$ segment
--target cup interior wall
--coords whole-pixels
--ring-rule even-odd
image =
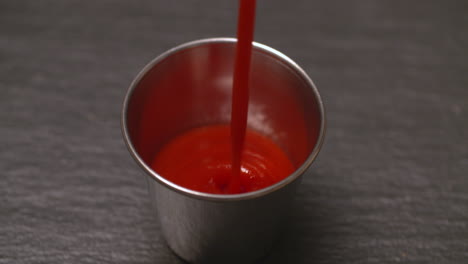
[[[230,120],[232,86],[235,46],[235,42],[212,42],[173,51],[167,56],[153,64],[134,85],[128,104],[127,112],[125,116],[130,142],[139,156],[149,166],[159,150],[174,137],[190,129],[207,125],[228,124]],[[307,159],[317,143],[320,132],[321,116],[318,98],[307,79],[294,67],[271,51],[255,46],[252,55],[248,127],[267,136],[280,146],[297,169]]]

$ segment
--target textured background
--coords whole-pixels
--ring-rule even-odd
[[[466,1],[369,1],[259,0],[256,40],[280,50],[302,65],[316,83],[327,107],[329,127],[323,151],[304,180],[298,195],[298,207],[288,234],[264,263],[468,263],[468,5]],[[0,0],[0,263],[181,263],[165,245],[150,209],[143,175],[128,154],[120,135],[119,116],[124,93],[134,76],[149,60],[170,47],[193,39],[235,35],[236,0],[174,0],[26,1]]]

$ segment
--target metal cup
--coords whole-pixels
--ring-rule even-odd
[[[163,234],[170,248],[179,256],[189,262],[244,263],[252,262],[264,256],[285,226],[296,189],[301,177],[318,155],[325,134],[325,119],[323,103],[312,81],[298,65],[280,52],[259,43],[254,43],[251,65],[250,95],[248,121],[249,128],[266,135],[283,149],[297,169],[285,179],[271,186],[254,192],[231,195],[221,195],[197,192],[172,183],[151,169],[149,165],[163,145],[177,135],[193,128],[213,124],[227,124],[230,120],[232,81],[236,39],[228,38],[214,38],[194,41],[176,47],[164,53],[152,61],[142,70],[131,84],[124,101],[121,121],[124,140],[131,154],[138,164],[146,172],[150,197],[157,212]]]

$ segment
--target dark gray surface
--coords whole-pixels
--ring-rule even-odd
[[[322,153],[304,180],[298,195],[298,209],[288,233],[264,263],[468,263],[468,6],[466,1],[299,1],[259,0],[256,40],[280,50],[301,64],[318,86],[328,111],[328,133]],[[235,35],[236,2],[232,0],[114,1],[13,1],[0,0],[0,263],[177,263],[181,262],[165,246],[150,210],[144,177],[130,157],[121,139],[119,123],[120,107],[126,89],[137,72],[151,59],[168,48],[187,41],[207,37]]]

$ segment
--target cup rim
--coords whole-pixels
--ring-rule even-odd
[[[282,53],[261,43],[253,42],[253,48],[273,57],[290,68],[304,80],[312,90],[318,106],[320,114],[320,129],[317,141],[313,149],[300,167],[287,177],[279,182],[262,189],[256,191],[238,194],[214,194],[196,191],[178,185],[166,179],[151,169],[142,159],[135,149],[129,135],[127,123],[127,115],[129,102],[135,89],[144,76],[156,65],[168,57],[183,50],[211,43],[236,43],[238,39],[221,37],[223,38],[206,38],[188,42],[177,46],[166,51],[149,62],[137,75],[130,85],[126,93],[123,104],[121,115],[121,129],[124,141],[131,155],[140,167],[154,180],[174,191],[189,197],[201,200],[206,200],[220,202],[224,202],[246,200],[262,197],[281,189],[293,182],[303,174],[311,165],[315,160],[318,155],[323,144],[326,128],[326,121],[324,105],[315,84],[301,67],[291,59]]]

